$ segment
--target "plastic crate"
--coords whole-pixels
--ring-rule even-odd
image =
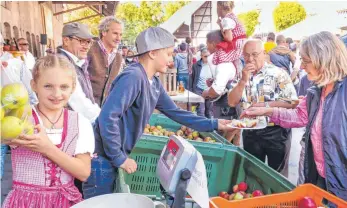
[[[239,182],[244,181],[248,183],[251,190],[260,189],[266,194],[278,193],[292,190],[295,186],[281,175],[248,153],[234,146],[228,146],[221,144],[212,147],[205,143],[198,143],[193,145],[202,155],[205,163],[207,175],[209,193],[210,197],[218,195],[222,191],[231,191],[233,186]],[[132,174],[127,174],[120,169],[121,180],[125,181],[118,182],[118,186],[124,186],[124,183],[128,185],[131,193],[135,193],[150,196],[155,196],[158,198],[162,198],[160,191],[160,182],[156,175],[156,169],[158,160],[166,142],[161,139],[156,137],[140,139],[133,150],[130,156],[137,162],[138,168],[136,172]]]
[[[235,201],[229,201],[220,197],[212,198],[210,204],[210,208],[228,208],[233,207],[256,208],[298,208],[298,202],[304,197],[311,197],[315,202],[317,206],[325,206],[323,203],[323,198],[331,202],[340,208],[347,208],[347,202],[311,184],[303,184],[293,190],[294,191],[283,193],[270,195]]]
[[[166,129],[170,131],[177,132],[175,131],[179,130],[182,125],[174,121],[162,114],[152,114],[150,118],[149,123],[152,126],[161,126]],[[215,132],[199,132],[202,138],[209,137],[210,137],[220,143],[231,145],[231,143],[223,137],[217,133]],[[195,143],[197,141],[191,140],[188,141]],[[167,138],[169,137],[162,136],[158,136],[164,138],[168,139]],[[211,144],[215,144],[213,143],[208,143]]]

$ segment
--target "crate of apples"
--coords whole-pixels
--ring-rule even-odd
[[[151,126],[148,124],[147,124],[144,130],[144,134],[150,134],[156,136],[164,136],[169,137],[173,135],[175,135],[183,137],[185,139],[195,141],[204,142],[215,143],[216,141],[210,137],[208,137],[202,138],[199,132],[193,130],[185,126],[181,126],[180,129],[175,132],[166,130],[165,128],[162,128],[162,126]]]
[[[247,183],[243,182],[242,182],[237,185],[233,186],[233,193],[221,192],[220,191],[219,196],[225,199],[230,201],[237,200],[241,200],[243,199],[256,197],[264,195],[262,191],[258,190],[255,190],[251,193],[247,193],[248,186]]]

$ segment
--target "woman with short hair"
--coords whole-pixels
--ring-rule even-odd
[[[304,169],[305,183],[312,183],[332,193],[342,199],[347,200],[347,50],[342,41],[332,33],[326,31],[310,36],[302,42],[300,49],[300,54],[302,58],[301,68],[307,72],[307,78],[315,84],[308,89],[306,97],[301,100],[296,109],[273,108],[253,107],[245,111],[241,116],[258,116],[263,115],[270,116],[272,122],[286,128],[294,128],[306,126],[305,141],[305,150]]]

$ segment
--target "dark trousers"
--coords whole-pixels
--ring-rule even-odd
[[[91,174],[88,179],[84,184],[83,182],[83,189],[84,199],[87,199],[96,196],[100,195],[113,193],[115,188],[116,182],[116,180],[118,176],[118,169],[113,167],[109,160],[101,156],[92,159],[91,164]]]
[[[212,118],[213,114],[212,107],[213,109],[213,104],[210,100],[206,100],[206,98],[204,103],[198,103],[196,110],[198,116],[203,116],[207,118]],[[203,90],[197,87],[194,93],[195,93],[201,96],[203,91]]]
[[[264,129],[256,130],[244,130],[242,136],[243,134],[243,139],[244,149],[251,154],[260,160],[264,162],[267,155],[268,161],[268,165],[276,171],[281,172],[286,162],[285,157],[286,159],[286,154],[290,154],[287,151],[286,145],[289,143],[287,142],[290,130],[277,126],[271,126],[273,127],[268,127]]]

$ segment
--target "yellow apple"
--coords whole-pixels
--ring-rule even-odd
[[[28,92],[23,84],[19,83],[15,83],[13,84],[9,84],[3,87],[1,93],[1,99],[3,106],[7,109],[14,109],[19,107],[27,103],[28,103],[29,97]]]
[[[32,109],[30,105],[28,104],[26,104],[10,111],[8,114],[10,116],[15,116],[15,117],[23,119],[24,118],[28,116],[29,118],[32,114]]]
[[[13,139],[19,136],[23,131],[23,123],[19,118],[12,116],[5,116],[1,121],[1,139],[4,140]]]

